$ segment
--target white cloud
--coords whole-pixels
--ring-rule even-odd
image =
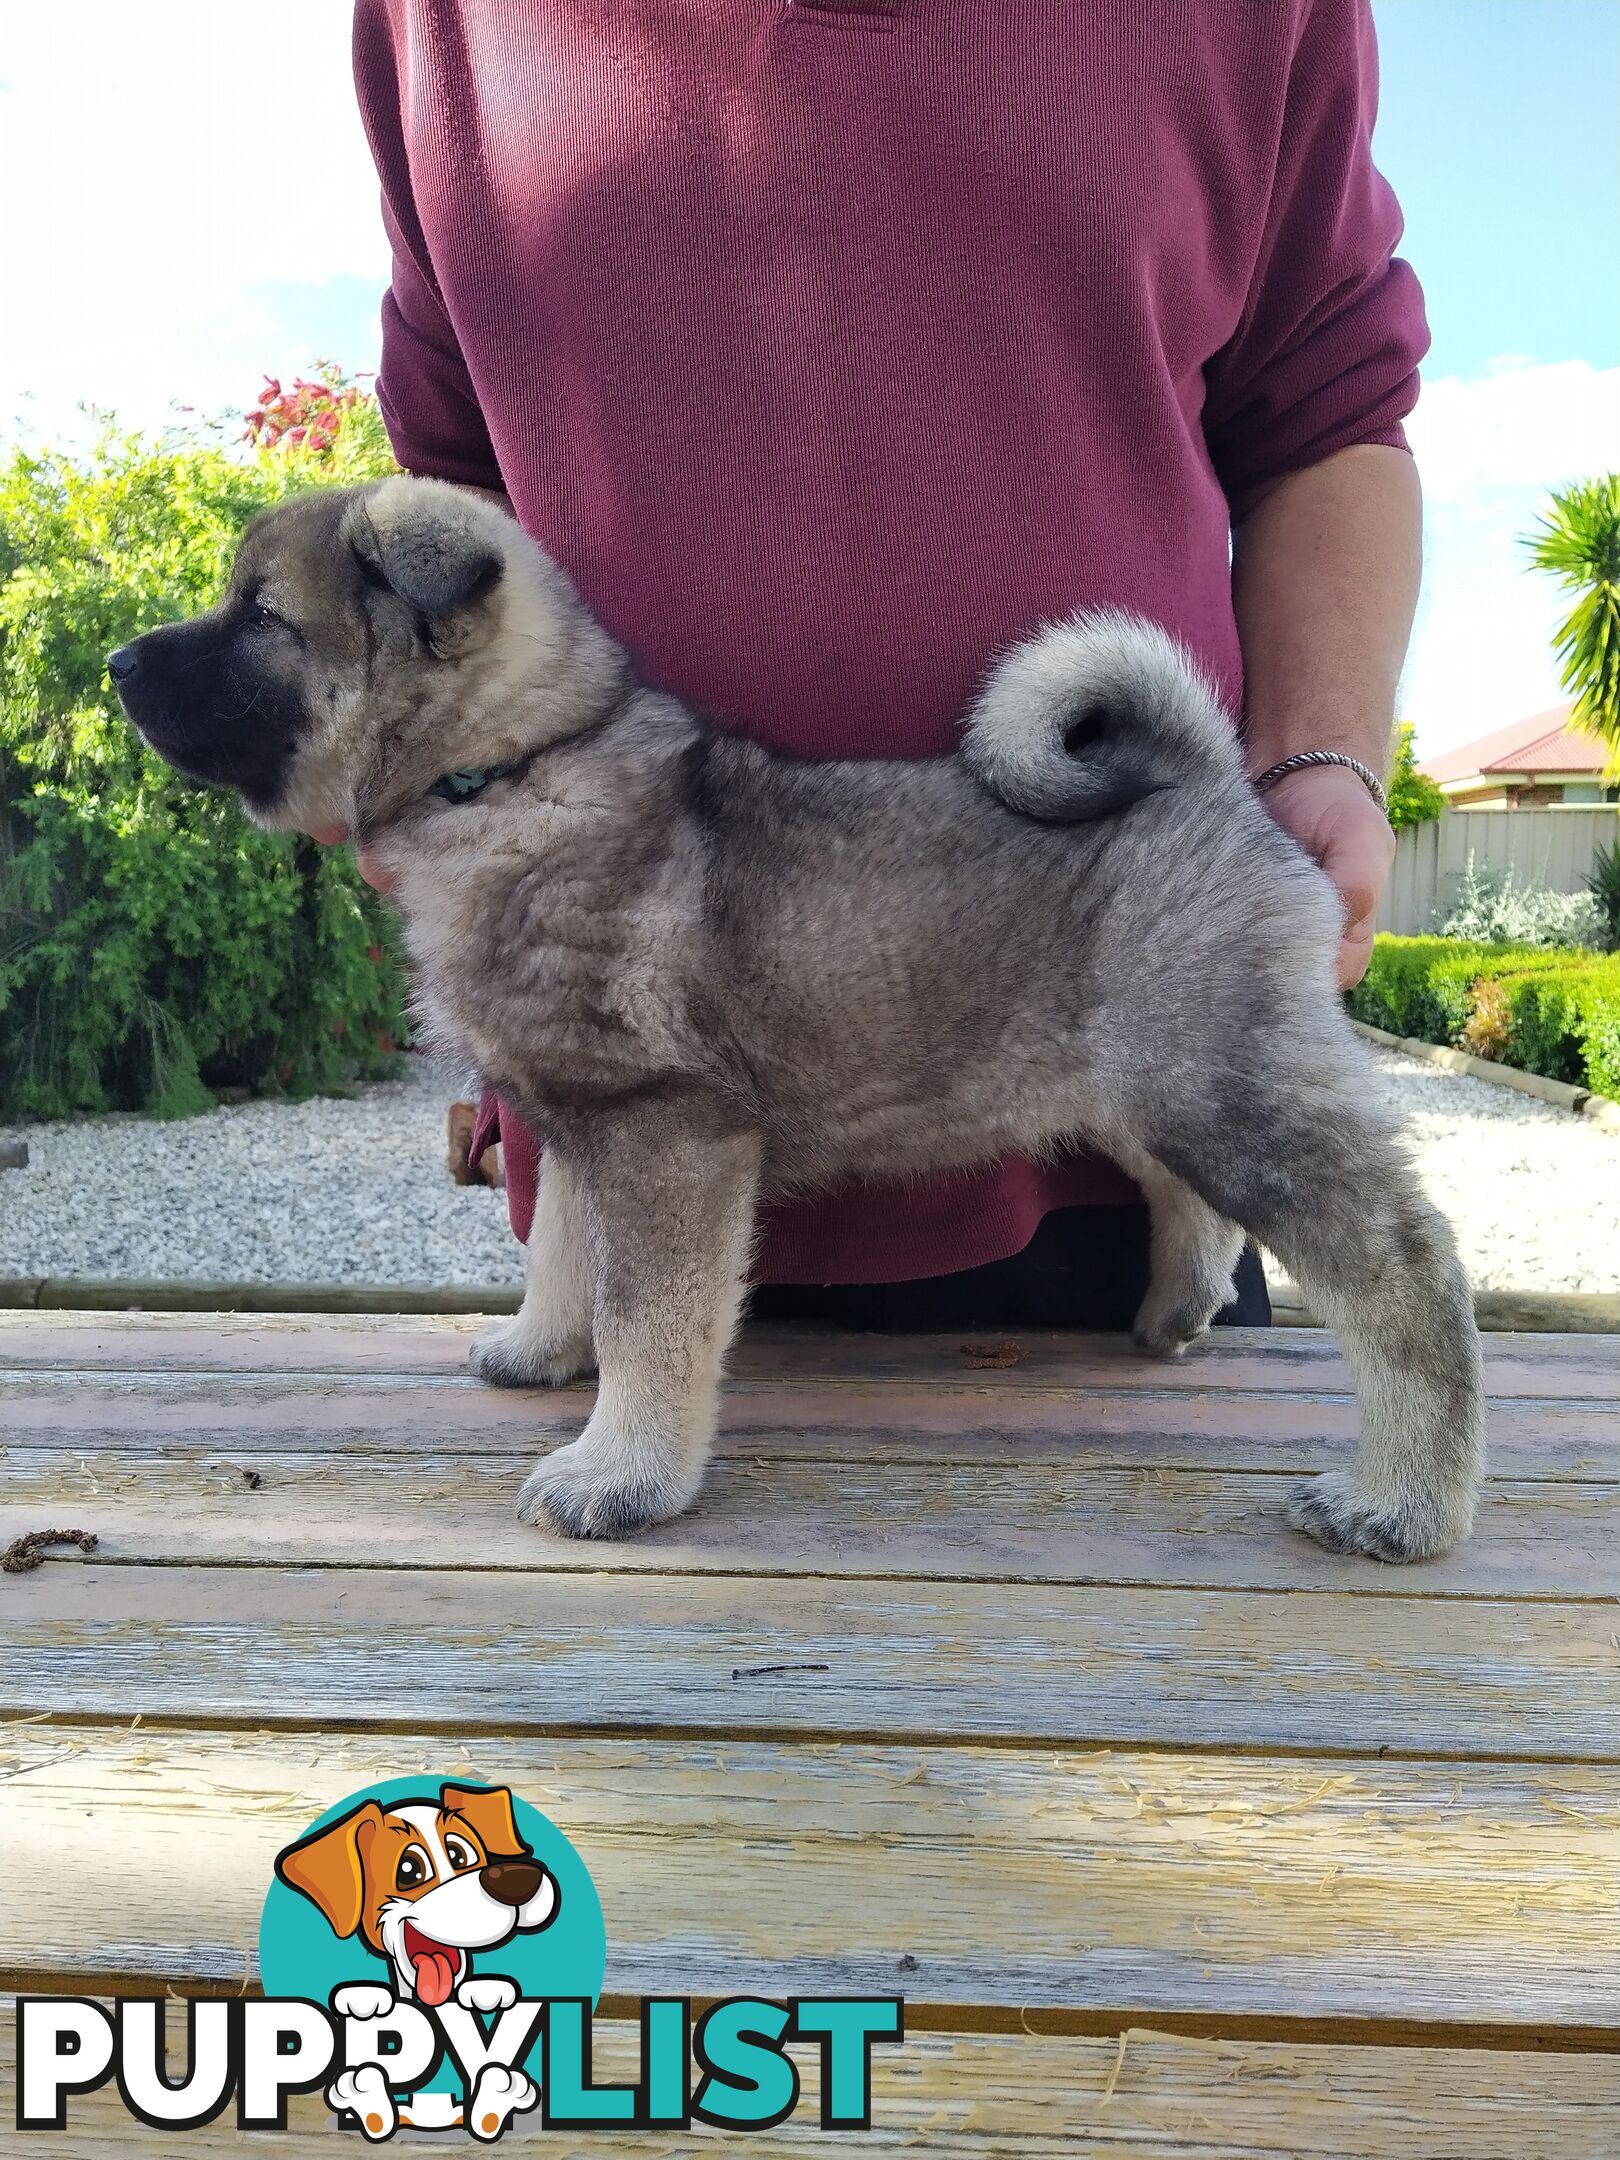
[[[1402,712],[1416,722],[1419,751],[1431,754],[1558,702],[1562,698],[1551,634],[1570,604],[1551,578],[1531,567],[1520,539],[1532,530],[1552,488],[1603,471],[1620,470],[1620,369],[1597,370],[1582,361],[1540,365],[1505,359],[1475,381],[1444,377],[1428,384],[1407,428],[1423,478],[1427,507],[1425,594],[1403,685]]]
[[[308,313],[321,320],[323,293],[344,297],[354,315],[353,280],[380,296],[388,272],[375,177],[354,101],[349,54],[351,8],[343,0],[2,0],[7,75],[0,93],[0,282],[8,317],[0,360],[0,430],[29,395],[34,425],[51,432],[69,425],[75,402],[88,398],[145,425],[162,420],[172,400],[206,409],[245,403],[263,366],[294,368],[318,356],[294,340],[303,328],[263,296],[276,286],[304,288]]]

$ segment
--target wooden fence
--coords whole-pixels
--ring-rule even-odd
[[[1513,872],[1519,884],[1535,883],[1560,892],[1580,891],[1599,847],[1620,839],[1620,807],[1563,808],[1448,810],[1437,820],[1399,831],[1395,864],[1378,916],[1378,929],[1405,935],[1421,935],[1432,929],[1435,912],[1449,907],[1471,851],[1480,867]]]

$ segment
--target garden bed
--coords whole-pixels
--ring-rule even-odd
[[[1620,1097],[1620,955],[1519,945],[1477,944],[1455,939],[1380,936],[1366,977],[1348,996],[1352,1016],[1387,1033],[1463,1050],[1485,1059],[1613,1098]]]

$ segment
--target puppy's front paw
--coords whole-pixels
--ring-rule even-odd
[[[455,1991],[455,1999],[459,2006],[477,2012],[490,2013],[502,2011],[518,2001],[518,1991],[512,1980],[496,1975],[482,1976],[470,1975],[459,1983]]]
[[[575,1538],[621,1540],[681,1513],[696,1495],[702,1470],[686,1475],[666,1456],[646,1449],[633,1450],[604,1437],[586,1436],[543,1457],[520,1490],[517,1512],[521,1521]]]
[[[1290,1523],[1333,1553],[1358,1553],[1388,1563],[1403,1563],[1435,1557],[1453,1546],[1471,1527],[1472,1509],[1468,1495],[1448,1502],[1443,1495],[1417,1495],[1399,1501],[1379,1500],[1363,1491],[1351,1471],[1338,1471],[1317,1476],[1293,1490],[1286,1511]]]
[[[339,1988],[332,1993],[331,2005],[335,2013],[341,2017],[358,2020],[380,2019],[389,2015],[395,2007],[395,1999],[388,1987],[370,1983],[354,1983]]]
[[[325,2090],[326,2105],[335,2113],[351,2113],[356,2117],[364,2134],[373,2141],[386,2141],[397,2128],[396,2109],[382,2071],[376,2064],[367,2064],[341,2075]]]
[[[492,1326],[475,1340],[469,1360],[472,1370],[484,1383],[499,1387],[563,1387],[595,1371],[594,1347],[588,1333],[564,1340],[553,1339],[524,1322],[522,1313]]]

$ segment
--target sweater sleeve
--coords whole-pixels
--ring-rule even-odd
[[[477,394],[436,279],[414,195],[404,124],[406,56],[399,50],[395,9],[388,0],[357,0],[353,38],[353,61],[360,111],[380,180],[383,221],[392,250],[391,284],[383,299],[381,357],[377,394],[394,454],[408,472],[500,490],[503,480]]]
[[[1254,487],[1355,444],[1406,445],[1401,421],[1417,400],[1417,365],[1429,343],[1421,290],[1409,265],[1392,255],[1403,225],[1394,194],[1373,165],[1370,143],[1377,102],[1377,56],[1369,0],[1304,0],[1302,28],[1294,51],[1268,211],[1247,299],[1234,337],[1206,368],[1205,434],[1214,468],[1230,501],[1238,505]]]

